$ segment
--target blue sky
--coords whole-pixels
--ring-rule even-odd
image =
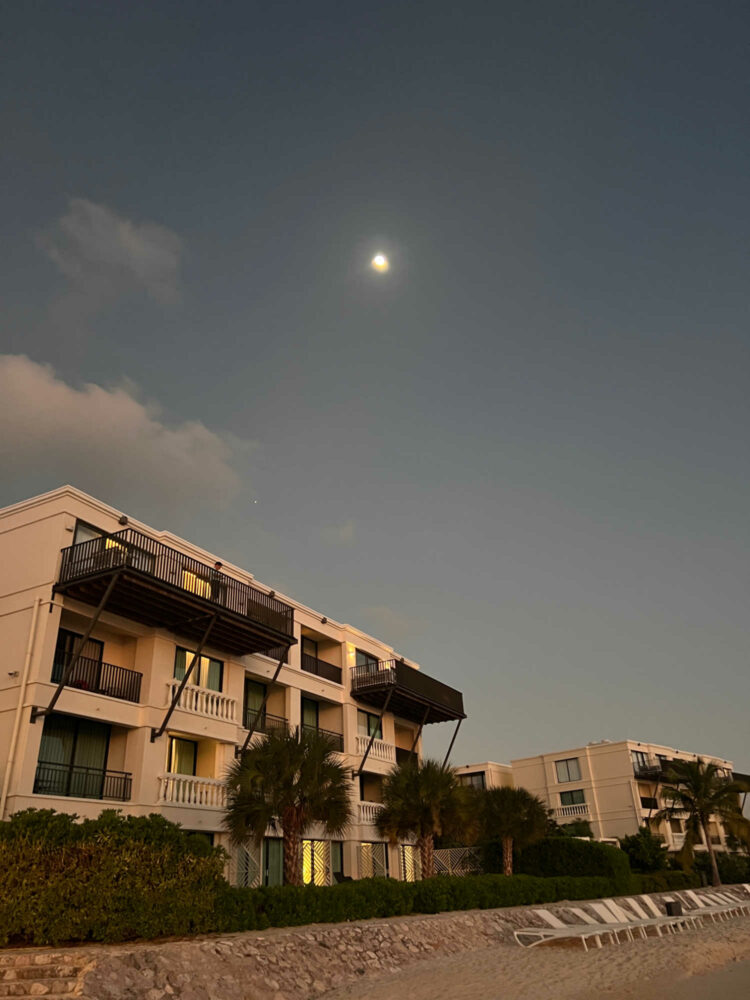
[[[323,612],[371,631],[465,694],[469,716],[457,743],[455,762],[512,757],[624,736],[727,756],[747,770],[748,414],[748,11],[737,3],[379,3],[72,3],[11,3],[5,25],[0,271],[3,503],[70,481],[149,522],[180,532]],[[392,259],[388,275],[375,275],[366,265],[378,249]],[[437,754],[451,735],[437,726],[428,743]]]

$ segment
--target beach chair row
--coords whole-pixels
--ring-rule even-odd
[[[588,910],[583,907],[568,906],[564,908],[576,923],[565,922],[547,909],[534,909],[534,913],[544,922],[545,926],[514,930],[514,938],[519,945],[530,947],[556,940],[579,939],[587,952],[591,941],[600,949],[603,945],[603,939],[618,945],[622,937],[632,942],[636,935],[644,939],[652,929],[656,935],[680,933],[704,924],[709,919],[714,922],[750,914],[750,884],[741,886],[744,896],[728,890],[706,890],[699,894],[691,889],[663,898],[663,903],[680,901],[683,911],[681,915],[671,915],[661,910],[658,901],[648,894],[621,900],[609,899],[587,903]]]

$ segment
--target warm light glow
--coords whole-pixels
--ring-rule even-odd
[[[385,272],[389,270],[389,262],[386,256],[381,253],[377,253],[371,262],[371,265],[376,271]]]

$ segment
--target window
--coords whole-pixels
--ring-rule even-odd
[[[670,819],[670,825],[671,831],[675,834],[680,834],[683,832],[682,823],[679,819]]]
[[[283,884],[283,839],[266,837],[263,842],[262,855],[262,879],[263,885],[272,886]]]
[[[368,671],[377,671],[379,662],[377,658],[358,649],[356,651],[356,667],[368,668]]]
[[[303,883],[321,886],[328,885],[330,881],[330,856],[329,841],[305,839],[302,842],[302,865]]]
[[[557,775],[557,781],[560,783],[578,780],[582,778],[578,758],[572,758],[556,761],[555,764]]]
[[[191,571],[184,569],[182,575],[182,587],[190,592],[202,597],[211,598],[211,584],[208,578],[199,575]]]
[[[169,773],[195,776],[196,772],[197,748],[197,742],[181,738],[172,737],[169,742],[168,769]]]
[[[190,676],[188,683],[220,692],[222,688],[223,672],[223,662],[206,656],[201,656]],[[174,677],[178,680],[182,680],[193,658],[193,652],[177,646],[175,658]]]
[[[73,545],[103,537],[107,533],[102,530],[86,523],[78,520],[76,523]]]
[[[344,876],[343,851],[343,842],[337,841],[330,842],[331,860],[331,872],[333,876],[339,875]]]
[[[460,784],[472,787],[483,789],[485,788],[485,774],[483,771],[467,773],[457,775]]]
[[[637,768],[648,768],[648,758],[646,753],[642,751],[631,751],[633,765]]]
[[[374,734],[377,739],[382,739],[382,724],[380,716],[360,710],[358,710],[357,715],[358,734],[362,736],[370,737]]]
[[[302,654],[308,655],[314,658],[318,659],[318,642],[306,636],[302,636],[301,641],[301,650]]]
[[[68,685],[85,690],[98,690],[99,685],[101,665],[103,658],[103,641],[89,638],[85,644],[75,669],[68,679]],[[60,627],[58,633],[56,647],[53,660],[52,681],[57,684],[62,678],[64,669],[68,666],[79,641],[83,635]]]
[[[560,798],[561,806],[568,806],[585,804],[585,795],[583,789],[577,789],[575,790],[565,791],[560,793]]]
[[[388,860],[386,844],[378,842],[362,842],[360,846],[359,871],[359,878],[378,877],[388,877]]]
[[[246,677],[245,679],[244,708],[245,728],[249,728],[255,719],[257,714],[263,703],[266,693],[266,685]],[[265,712],[263,712],[258,722],[258,728],[261,729],[265,726]]]
[[[303,728],[317,730],[319,727],[319,702],[303,697],[301,700],[301,719]]]
[[[111,729],[109,725],[86,719],[54,714],[45,718],[40,746],[35,793],[102,799],[104,790],[105,772]]]
[[[656,798],[647,796],[641,796],[640,799],[642,809],[654,810],[658,808],[658,802]]]

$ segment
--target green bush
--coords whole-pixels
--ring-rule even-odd
[[[628,857],[631,867],[634,871],[648,873],[666,870],[667,864],[667,849],[662,838],[656,835],[647,827],[642,827],[636,834],[623,837],[620,841],[621,848]]]
[[[716,859],[720,877],[722,883],[731,884],[750,882],[750,858],[746,855],[741,855],[724,852],[716,852]],[[709,883],[711,880],[711,868],[709,854],[705,851],[695,852],[693,866],[695,871],[704,875]]]
[[[606,844],[563,837],[545,839],[527,847],[521,852],[518,862],[518,872],[539,877],[572,876],[576,878],[594,876],[610,879],[617,893],[629,892],[631,874],[629,861],[625,853],[618,848]]]
[[[647,873],[633,873],[631,877],[631,893],[651,893],[686,889],[700,886],[700,877],[694,874],[676,870],[666,870],[661,872]]]

